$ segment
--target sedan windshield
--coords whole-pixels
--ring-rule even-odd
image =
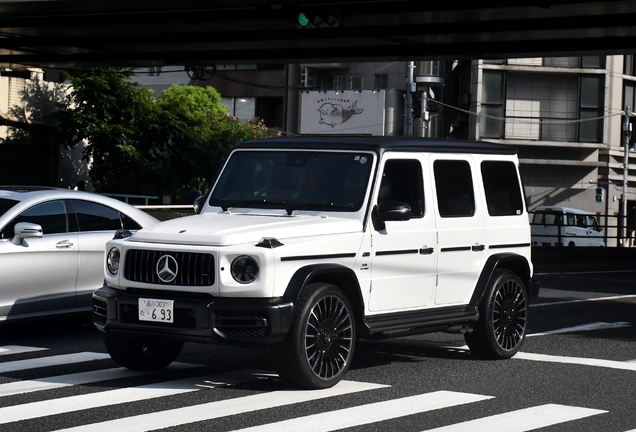
[[[20,201],[3,198],[0,198],[0,216],[4,215],[7,211],[17,204]]]
[[[233,153],[221,175],[210,197],[210,205],[222,207],[225,211],[230,207],[281,208],[290,213],[295,210],[319,210],[356,211],[361,208],[367,188],[374,158],[372,154],[359,152],[315,151],[238,151]]]

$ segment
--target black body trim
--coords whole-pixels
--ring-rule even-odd
[[[441,248],[440,252],[450,252],[465,251],[469,251],[473,248],[470,246],[461,246],[459,247],[455,247]]]
[[[347,258],[355,258],[357,253],[341,253],[339,254],[334,254],[316,255],[294,256],[281,257],[281,261],[294,261],[309,260],[324,259]]]
[[[513,248],[524,248],[529,247],[532,245],[529,243],[519,243],[517,244],[509,244],[491,245],[490,244],[489,249],[494,249]]]
[[[419,253],[418,249],[409,249],[407,250],[394,250],[382,251],[378,251],[374,254],[377,256],[397,255],[412,254],[417,254]]]
[[[475,323],[478,319],[479,315],[477,309],[474,305],[466,305],[464,306],[455,306],[413,311],[369,316],[365,317],[364,322],[368,329],[369,333],[367,337],[373,338],[386,332],[396,332],[407,331],[418,329],[422,332],[431,331],[436,331],[454,325]],[[400,335],[392,333],[391,337],[396,337]]]

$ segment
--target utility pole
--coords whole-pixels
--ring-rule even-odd
[[[405,125],[404,136],[413,136],[413,115],[412,108],[413,94],[415,90],[416,85],[414,81],[414,71],[415,65],[413,60],[408,63],[408,73],[406,94],[405,119]]]
[[[629,120],[630,114],[630,106],[625,106],[625,120],[623,125],[624,139],[623,181],[623,190],[621,206],[622,219],[621,240],[621,246],[626,247],[627,245],[627,192],[628,178],[629,156],[631,133],[631,124]]]

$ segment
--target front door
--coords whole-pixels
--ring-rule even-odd
[[[435,284],[436,252],[434,213],[426,206],[427,198],[431,196],[432,190],[429,183],[423,173],[424,156],[420,155],[392,157],[388,154],[383,163],[379,188],[376,189],[374,202],[378,204],[384,201],[395,201],[409,204],[414,216],[408,221],[386,221],[383,227],[371,226],[372,246],[372,281],[369,306],[370,311],[375,312],[397,311],[401,309],[421,308],[432,302]]]

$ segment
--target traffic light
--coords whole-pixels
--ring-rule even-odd
[[[604,202],[605,190],[605,189],[601,187],[597,187],[596,190],[596,202]]]
[[[296,20],[298,28],[315,28],[340,27],[340,13],[339,9],[327,8],[310,8],[299,10],[296,15]]]

